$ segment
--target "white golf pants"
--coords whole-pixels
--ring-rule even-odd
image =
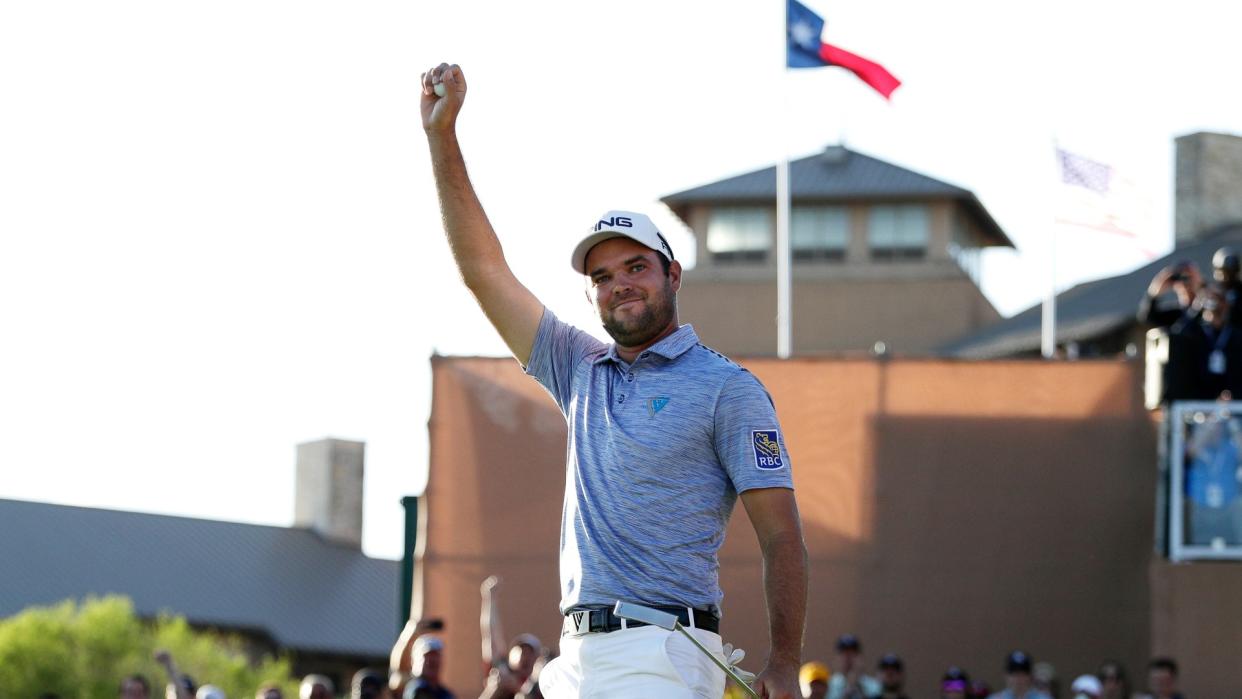
[[[545,666],[540,673],[540,688],[546,699],[721,699],[725,688],[725,673],[681,633],[654,626],[643,627],[577,636],[563,636],[560,640],[560,655]],[[686,630],[723,661],[721,636],[699,629]]]

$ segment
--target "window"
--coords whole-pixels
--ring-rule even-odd
[[[723,261],[739,260],[756,261],[764,260],[771,245],[771,214],[767,209],[755,207],[723,207],[712,210],[709,217],[706,240],[708,250],[714,260]]]
[[[791,244],[793,259],[798,260],[845,260],[850,234],[849,210],[843,206],[796,206],[792,208],[791,221]]]
[[[876,205],[869,208],[868,229],[868,239],[872,258],[880,260],[920,259],[925,258],[929,235],[928,211],[924,205]]]
[[[1237,400],[1229,403],[1218,402],[1178,401],[1171,404],[1169,423],[1171,442],[1168,454],[1170,479],[1164,497],[1167,509],[1168,546],[1170,558],[1175,561],[1199,559],[1242,559],[1242,483],[1239,479],[1239,470],[1242,466],[1242,422],[1237,416],[1242,405]]]

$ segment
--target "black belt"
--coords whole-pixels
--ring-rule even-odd
[[[615,615],[611,609],[580,609],[567,612],[563,626],[563,635],[574,636],[590,633],[606,633],[619,630],[647,626],[645,622],[625,620]],[[676,616],[683,627],[701,629],[718,634],[719,620],[712,611],[673,606],[659,606],[650,608]]]

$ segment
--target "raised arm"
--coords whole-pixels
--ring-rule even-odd
[[[798,511],[793,491],[785,488],[762,488],[744,491],[740,497],[755,530],[764,560],[764,586],[769,622],[771,645],[766,665],[756,679],[755,688],[761,697],[776,699],[794,699],[799,696],[797,677],[801,661],[807,591],[807,560]]]
[[[505,639],[498,609],[498,588],[501,582],[497,576],[490,576],[482,584],[480,589],[481,597],[480,627],[482,642],[482,655],[484,662],[490,667],[507,661],[507,650],[505,646]]]
[[[156,661],[163,667],[168,678],[169,683],[173,685],[176,693],[177,699],[194,699],[194,697],[184,686],[181,680],[181,674],[177,668],[170,652],[166,650],[161,649],[156,651],[155,656]]]
[[[524,365],[528,363],[543,309],[542,304],[514,276],[505,259],[502,248],[470,181],[459,144],[455,127],[467,90],[465,77],[457,65],[441,64],[422,75],[421,114],[428,142],[444,227],[458,268],[465,283],[514,356]],[[438,96],[434,88],[442,83],[444,96]]]

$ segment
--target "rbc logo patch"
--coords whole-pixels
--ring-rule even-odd
[[[778,431],[773,430],[752,431],[751,441],[754,451],[756,467],[762,470],[773,470],[783,468],[784,464],[781,456]]]
[[[650,411],[653,416],[667,406],[670,400],[669,397],[661,396],[662,397],[651,398],[648,403]]]

